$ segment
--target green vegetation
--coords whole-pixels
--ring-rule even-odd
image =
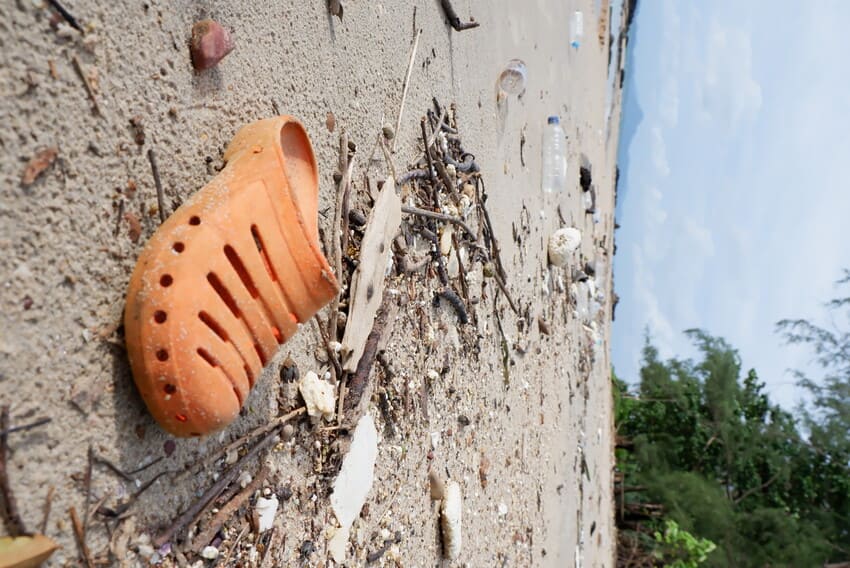
[[[645,345],[639,385],[632,389],[614,375],[618,481],[616,486],[620,537],[620,566],[821,566],[826,562],[850,561],[850,333],[836,324],[825,328],[806,320],[786,320],[777,325],[785,341],[810,346],[824,375],[818,381],[798,372],[799,383],[811,394],[811,401],[792,414],[771,402],[755,370],[743,371],[737,351],[725,341],[697,329],[686,332],[697,347],[699,360],[661,359],[649,340]],[[829,303],[831,322],[850,322],[850,298],[839,298]],[[840,283],[850,284],[850,271]]]

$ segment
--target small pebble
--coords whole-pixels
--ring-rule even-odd
[[[190,48],[192,63],[196,70],[204,70],[214,67],[228,54],[233,50],[234,44],[228,31],[224,29],[221,25],[213,20],[207,19],[195,23],[192,29]]]
[[[206,559],[210,560],[214,560],[218,557],[219,553],[218,549],[212,546],[205,546],[201,552],[201,556]]]

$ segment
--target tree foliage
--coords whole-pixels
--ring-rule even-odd
[[[717,550],[705,553],[705,566],[818,566],[827,561],[850,560],[847,550],[850,504],[850,474],[848,470],[847,427],[840,434],[842,441],[820,439],[836,434],[848,416],[840,405],[850,403],[850,391],[833,388],[823,391],[801,425],[796,417],[771,402],[755,370],[744,371],[737,351],[723,340],[697,329],[686,332],[699,350],[697,360],[675,358],[663,361],[648,339],[645,345],[639,385],[632,391],[614,376],[617,432],[621,447],[617,452],[618,469],[622,473],[620,519],[623,531],[665,531],[657,511],[646,503],[661,504],[664,518],[696,538],[716,542]],[[805,337],[824,338],[808,326]],[[831,387],[840,383],[837,370]],[[829,401],[826,409],[820,409],[820,400]],[[850,357],[844,369],[850,372]],[[802,324],[793,323],[799,333]],[[800,432],[811,432],[810,439]]]

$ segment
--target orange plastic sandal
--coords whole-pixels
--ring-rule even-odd
[[[338,293],[338,284],[318,244],[318,173],[312,147],[303,126],[292,117],[284,116],[255,122],[240,129],[223,155],[227,165],[212,181],[177,210],[158,229],[142,251],[130,282],[124,319],[128,355],[137,387],[150,412],[164,429],[178,436],[201,436],[224,427],[236,417],[262,369],[284,342]]]

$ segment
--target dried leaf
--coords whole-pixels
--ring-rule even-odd
[[[43,535],[38,534],[33,536],[11,537],[0,538],[0,564],[5,568],[26,568],[37,567],[47,560],[58,547],[54,541]]]
[[[124,212],[124,218],[128,224],[128,235],[133,243],[137,243],[140,237],[142,229],[141,224],[137,216],[130,212]]]
[[[31,185],[55,160],[58,154],[58,148],[54,147],[49,147],[41,150],[34,155],[29,161],[25,169],[21,179],[22,185],[27,186]]]

